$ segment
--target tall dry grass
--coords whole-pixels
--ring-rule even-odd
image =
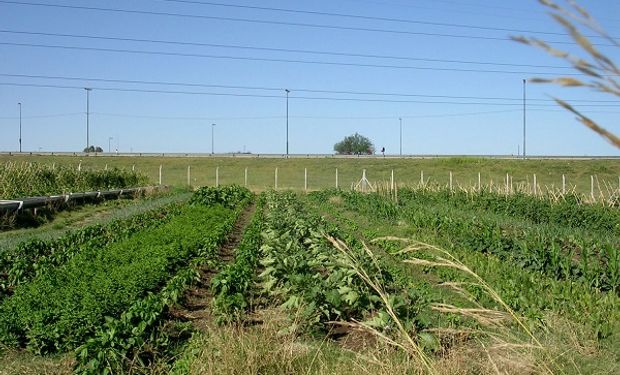
[[[620,97],[620,68],[595,45],[580,29],[585,29],[609,43],[608,46],[619,48],[620,44],[616,39],[609,35],[589,13],[586,9],[580,6],[573,0],[566,0],[567,6],[561,6],[551,0],[538,0],[542,5],[549,9],[551,17],[566,30],[579,47],[582,56],[578,56],[553,46],[541,39],[518,36],[512,36],[513,40],[541,49],[550,55],[565,61],[586,77],[583,79],[571,77],[541,78],[529,79],[534,83],[549,83],[567,87],[574,87],[589,88],[602,93],[609,94],[616,97]],[[560,98],[552,98],[562,107],[576,115],[577,120],[604,138],[616,147],[620,148],[620,138],[581,112],[572,105]]]

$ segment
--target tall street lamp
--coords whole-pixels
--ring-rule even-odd
[[[211,139],[212,147],[211,153],[213,156],[214,152],[214,129],[216,125],[214,122],[212,125],[212,132],[211,136],[212,135]]]
[[[109,137],[108,140],[108,153],[111,153],[111,142],[113,139],[113,137]]]
[[[402,156],[402,118],[399,118],[400,126],[400,156]]]
[[[523,156],[525,159],[526,155],[526,79],[523,79]]]
[[[289,153],[289,96],[290,90],[286,89],[285,88],[286,96],[286,155],[288,159]]]
[[[21,154],[22,150],[22,103],[20,102],[18,103],[19,109],[19,151]]]
[[[86,91],[87,96],[86,121],[86,148],[87,150],[90,145],[89,138],[89,118],[90,114],[89,103],[89,99],[90,91],[92,91],[92,88],[84,88]]]

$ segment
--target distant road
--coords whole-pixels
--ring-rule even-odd
[[[285,154],[259,154],[237,153],[219,153],[214,154],[206,153],[102,153],[60,152],[12,152],[0,151],[0,155],[8,156],[12,155],[35,156],[64,156],[87,157],[163,157],[179,158],[181,157],[196,158],[257,158],[278,159],[287,158]],[[514,160],[523,159],[523,156],[507,155],[429,155],[423,154],[401,155],[347,155],[325,154],[289,154],[288,158],[309,158],[359,159],[363,158],[372,159],[428,159],[451,158],[462,158],[503,159]],[[538,159],[545,160],[620,160],[620,155],[616,156],[581,156],[559,155],[528,155],[525,159],[534,160]]]

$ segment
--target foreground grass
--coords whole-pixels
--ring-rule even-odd
[[[33,161],[47,164],[66,165],[91,169],[102,169],[108,167],[132,168],[147,175],[152,184],[159,181],[159,165],[162,165],[162,183],[172,185],[187,185],[187,166],[191,167],[191,185],[196,186],[215,185],[216,167],[219,167],[219,184],[244,184],[245,168],[248,168],[248,187],[254,190],[262,190],[273,187],[275,182],[275,168],[278,168],[278,188],[304,189],[304,167],[308,172],[308,189],[313,190],[336,186],[336,167],[339,173],[339,185],[345,189],[360,180],[363,168],[367,170],[368,178],[373,182],[390,180],[392,169],[398,184],[418,184],[423,170],[425,179],[443,184],[449,183],[449,172],[453,172],[453,185],[474,186],[478,181],[478,173],[481,173],[482,184],[502,185],[507,173],[513,176],[513,184],[532,182],[535,173],[539,186],[560,187],[562,183],[562,174],[566,175],[568,188],[575,185],[578,192],[590,193],[590,176],[596,176],[596,189],[606,190],[619,187],[620,160],[533,160],[465,158],[417,159],[368,158],[337,159],[333,158],[313,158],[277,159],[249,157],[208,157],[192,158],[186,157],[92,156],[18,156],[0,155],[0,163]]]

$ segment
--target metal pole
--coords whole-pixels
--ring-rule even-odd
[[[527,154],[526,153],[526,83],[526,79],[523,79],[523,157],[525,158]]]
[[[400,142],[399,146],[400,156],[402,156],[402,118],[399,118],[400,128]]]
[[[86,126],[86,146],[87,150],[89,146],[89,117],[90,113],[89,104],[89,97],[90,91],[93,89],[89,88],[85,88],[85,89],[87,93],[87,107]]]
[[[290,90],[286,89],[285,88],[286,96],[286,155],[288,159],[289,153],[289,96]]]
[[[214,122],[212,125],[212,138],[211,136],[212,149],[211,153],[213,156],[214,152],[214,128],[216,125]]]
[[[22,102],[18,103],[19,107],[19,151],[21,154],[22,150]]]
[[[111,153],[111,141],[113,138],[114,137],[109,137],[108,142],[108,152]]]

